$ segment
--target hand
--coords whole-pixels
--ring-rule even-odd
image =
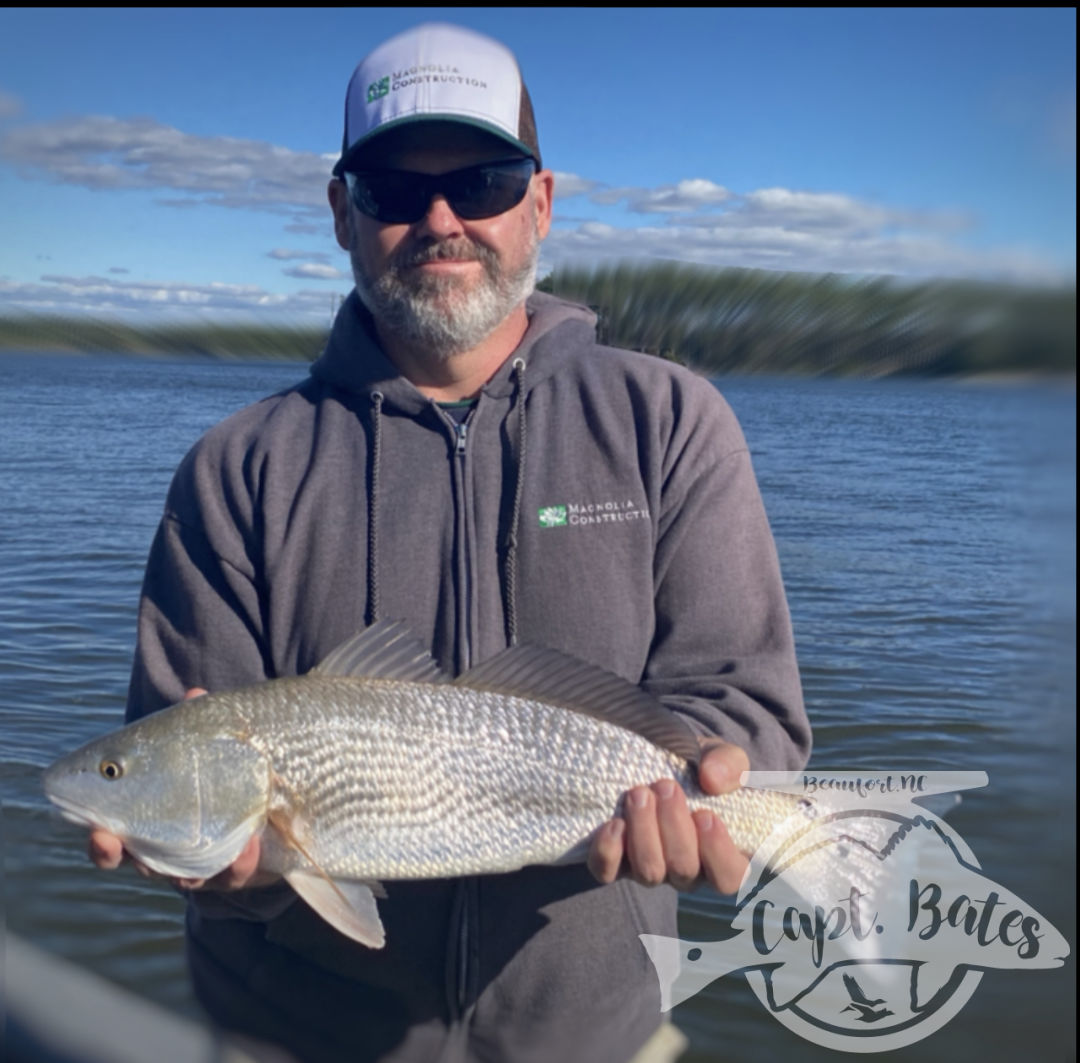
[[[277,875],[257,871],[261,847],[258,835],[252,837],[235,861],[217,875],[210,879],[169,878],[168,881],[181,890],[204,888],[222,890],[232,890],[252,886],[264,885],[277,879]],[[126,852],[121,839],[103,829],[95,829],[90,834],[88,852],[93,863],[100,868],[110,870],[117,868],[126,860],[130,861],[138,872],[145,877],[153,877],[156,873]],[[208,693],[203,688],[191,688],[185,694],[184,701]]]
[[[712,811],[700,810],[690,814],[683,791],[673,780],[667,779],[629,790],[624,801],[624,818],[613,818],[596,832],[587,859],[588,868],[599,881],[610,884],[624,866],[633,879],[646,886],[667,882],[681,890],[693,890],[703,877],[720,893],[736,893],[749,860],[733,844],[724,823]],[[704,792],[713,796],[737,790],[741,773],[749,769],[749,757],[741,747],[715,739],[702,739],[703,753],[697,777]]]

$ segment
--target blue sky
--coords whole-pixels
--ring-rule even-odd
[[[556,171],[556,224],[544,247],[541,269],[622,259],[668,258],[723,266],[927,277],[977,277],[1041,283],[1075,282],[1075,11],[1070,9],[718,10],[679,8],[253,9],[3,9],[0,24],[0,314],[18,310],[180,318],[317,320],[351,287],[346,256],[333,243],[324,186],[340,143],[344,92],[354,66],[376,43],[417,22],[439,20],[467,25],[500,39],[516,52],[534,101],[545,163]]]

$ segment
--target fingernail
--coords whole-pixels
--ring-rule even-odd
[[[654,788],[660,799],[669,801],[674,794],[675,788],[675,784],[673,780],[662,780],[656,784]]]
[[[649,790],[644,788],[638,788],[631,791],[630,795],[630,799],[633,806],[639,809],[643,809],[647,806],[649,798]]]
[[[614,819],[606,824],[604,830],[605,835],[609,840],[616,841],[621,838],[624,830],[624,822],[620,819]]]
[[[699,829],[703,832],[709,832],[714,828],[715,822],[715,818],[712,812],[704,811],[697,818]]]

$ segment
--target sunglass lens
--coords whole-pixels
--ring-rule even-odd
[[[458,216],[467,220],[475,220],[498,215],[517,205],[524,196],[534,169],[532,160],[527,159],[506,163],[485,165],[454,172],[445,176],[443,190],[452,208]]]
[[[422,175],[395,171],[386,171],[361,174],[348,174],[347,179],[354,203],[361,212],[381,222],[388,224],[412,223],[422,217],[430,202],[431,194],[427,181]]]
[[[435,194],[440,193],[445,196],[452,210],[466,221],[496,216],[516,206],[524,196],[535,167],[532,159],[520,159],[470,167],[443,175],[433,176],[404,171],[379,171],[345,174],[355,206],[363,213],[385,224],[412,224],[424,216]]]

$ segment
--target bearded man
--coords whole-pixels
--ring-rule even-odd
[[[236,414],[207,433],[179,466],[148,561],[127,717],[132,720],[179,700],[189,688],[222,689],[305,672],[356,631],[384,617],[406,622],[445,670],[457,675],[518,642],[551,646],[641,684],[688,724],[705,746],[698,779],[712,794],[731,790],[745,768],[795,769],[810,749],[789,618],[773,542],[739,426],[715,387],[679,366],[596,344],[593,313],[533,290],[539,249],[551,226],[554,175],[542,165],[532,106],[513,55],[495,41],[456,27],[427,24],[382,44],[358,66],[347,95],[343,151],[328,188],[336,236],[351,258],[356,283],[308,380]],[[266,883],[255,840],[232,867],[208,883],[188,881],[188,950],[197,996],[220,1024],[278,1044],[305,1061],[577,1061],[626,1063],[661,1024],[657,981],[638,934],[675,935],[676,891],[706,881],[733,892],[746,863],[714,814],[690,811],[671,779],[633,788],[592,841],[588,863],[460,879],[392,883],[380,905],[386,948],[368,949],[339,935],[280,882]],[[90,851],[101,867],[123,859],[121,840],[96,831]]]

